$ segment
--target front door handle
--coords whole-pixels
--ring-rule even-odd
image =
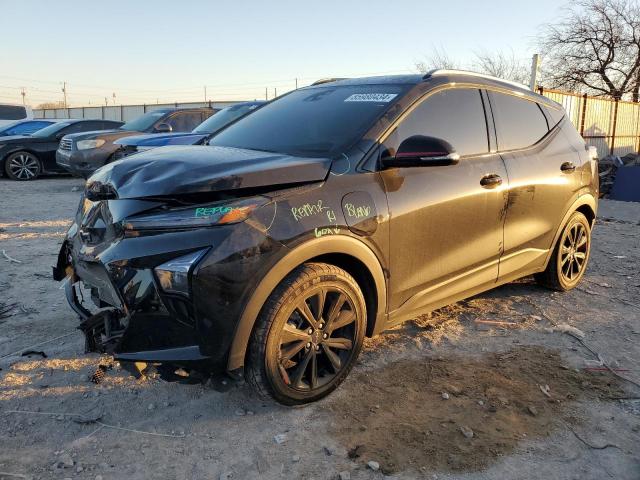
[[[572,162],[563,162],[560,168],[562,172],[570,173],[575,171],[576,167]]]
[[[480,181],[480,185],[485,188],[494,188],[502,184],[502,178],[497,174],[489,174],[484,176],[483,176]]]

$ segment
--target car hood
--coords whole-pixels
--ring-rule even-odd
[[[154,146],[152,147],[180,144],[178,145],[186,145],[193,144],[208,135],[204,133],[180,132],[174,132],[176,133],[136,135],[114,141],[115,144],[127,146]]]
[[[296,157],[284,154],[217,146],[182,146],[178,147],[162,147],[144,152],[109,164],[97,170],[87,181],[87,195],[92,199],[109,198],[129,199],[151,197],[173,197],[188,194],[201,194],[254,189],[264,191],[276,190],[280,188],[325,180],[330,170],[332,160],[324,158],[312,158]]]
[[[114,129],[110,130],[102,130],[69,134],[65,135],[65,139],[74,141],[85,140],[102,139],[109,142],[112,142],[117,139],[123,137],[136,135],[140,135],[142,132],[134,131],[130,131],[118,129]]]

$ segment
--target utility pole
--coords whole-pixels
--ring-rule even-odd
[[[268,100],[268,90],[266,86],[265,89],[265,100]]]
[[[277,96],[277,88],[274,87],[274,98],[278,97]]]
[[[26,92],[24,87],[21,88],[21,92],[23,103],[23,105],[27,105],[26,104],[25,100]]]
[[[106,106],[108,106],[108,100],[106,96],[104,97],[105,105]]]
[[[540,55],[537,53],[533,55],[532,60],[530,82],[529,86],[531,90],[535,92],[537,88],[539,70],[540,62]]]
[[[116,94],[114,91],[112,94],[113,101],[113,105],[117,104],[116,103]]]
[[[204,89],[204,100],[206,104],[207,101],[207,88],[205,84]]]
[[[62,90],[64,97],[64,108],[68,108],[67,100],[67,96],[66,81],[64,81],[63,84]]]
[[[295,78],[295,88],[297,91],[298,87],[298,80],[299,79]]]

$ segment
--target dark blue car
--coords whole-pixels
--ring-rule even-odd
[[[20,121],[1,127],[0,128],[0,137],[9,136],[26,135],[30,135],[52,124],[57,122],[57,120],[47,119],[38,119],[36,120],[28,120]]]
[[[159,133],[131,136],[120,139],[113,143],[122,146],[118,153],[118,158],[122,158],[129,155],[142,151],[162,146],[175,145],[193,145],[201,143],[215,134],[231,123],[250,113],[266,102],[264,101],[253,101],[239,103],[223,109],[219,111],[199,125],[192,132]]]

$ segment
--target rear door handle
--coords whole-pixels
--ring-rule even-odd
[[[564,162],[561,166],[560,168],[562,172],[570,173],[575,171],[576,167],[572,162]]]
[[[483,176],[480,181],[480,185],[485,188],[494,188],[502,184],[502,178],[497,174],[489,174],[484,176]]]

